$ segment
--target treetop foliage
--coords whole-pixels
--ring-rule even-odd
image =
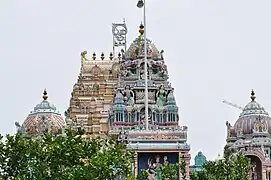
[[[244,156],[241,152],[235,153],[233,151],[227,144],[224,149],[224,154],[223,159],[219,159],[214,161],[207,161],[202,167],[201,171],[192,171],[190,175],[191,180],[207,180],[205,179],[212,180],[246,180],[249,178],[250,166],[251,168],[250,163],[248,158]]]
[[[25,137],[20,134],[12,135],[7,135],[5,142],[1,135],[0,148],[0,174],[3,179],[7,179],[7,178],[20,180],[33,179],[43,180],[47,179],[64,180],[78,179],[87,180],[91,179],[95,180],[106,179],[112,179],[118,175],[131,176],[132,170],[131,166],[133,158],[133,153],[125,148],[125,145],[117,143],[114,137],[102,138],[96,138],[89,140],[81,139],[82,131],[66,130],[65,135],[57,136],[46,132],[43,136],[32,138]]]

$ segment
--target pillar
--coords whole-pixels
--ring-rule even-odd
[[[184,157],[186,164],[185,172],[186,176],[186,179],[185,180],[191,180],[190,179],[190,173],[189,175],[190,171],[189,172],[190,168],[189,170],[190,162],[190,158],[191,158],[189,153],[187,152],[179,152],[179,163],[181,163],[183,157]],[[179,172],[180,176],[180,180],[184,180],[183,178],[182,179],[181,169],[180,167]]]
[[[267,180],[266,177],[266,167],[261,167],[263,168],[262,171],[262,180]]]
[[[138,154],[136,150],[134,153],[134,169],[133,169],[135,177],[138,175]]]

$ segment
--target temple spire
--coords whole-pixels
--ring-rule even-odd
[[[48,98],[46,89],[44,89],[43,95],[43,99],[46,100],[48,99],[46,98]]]
[[[251,93],[251,97],[250,97],[252,101],[255,101],[256,98],[254,90],[252,90]]]

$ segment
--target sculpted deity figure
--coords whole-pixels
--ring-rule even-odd
[[[83,51],[82,53],[81,51],[81,62],[82,64],[88,59],[86,57],[87,51]]]
[[[133,75],[129,70],[126,69],[122,71],[121,74],[121,75],[125,77],[129,77]]]
[[[128,85],[126,85],[124,91],[124,99],[127,106],[131,106],[134,105],[134,92],[132,91],[130,86]]]
[[[166,101],[166,94],[167,94],[163,84],[161,84],[157,92],[156,96],[157,100],[156,103],[158,107],[160,107],[164,106],[164,105]]]
[[[257,176],[256,165],[255,161],[253,164],[252,162],[252,168],[251,166],[252,172],[252,178],[253,180],[257,180],[258,179]]]
[[[164,164],[168,164],[167,157],[168,156],[164,156]]]
[[[139,72],[140,74],[140,79],[144,80],[145,78],[145,67],[143,62],[140,66]],[[147,79],[149,79],[149,66],[147,69]]]
[[[151,180],[162,180],[162,175],[161,170],[163,165],[162,164],[160,161],[161,159],[159,155],[156,155],[154,159],[150,157],[148,160],[148,175],[149,173],[148,179]],[[165,157],[166,162],[167,164],[167,157]]]
[[[234,129],[231,124],[227,121],[226,123],[227,129],[227,136],[230,137],[234,136]]]
[[[162,180],[162,176],[160,168],[161,170],[162,166],[162,165],[160,161],[160,157],[158,154],[155,158],[155,162],[156,176],[155,175],[156,180]]]
[[[24,125],[20,125],[19,122],[18,123],[16,120],[15,125],[17,129],[18,134],[19,133],[23,133],[22,134],[26,132],[26,127],[25,129]]]
[[[264,117],[259,116],[257,117],[256,118],[256,119],[254,123],[253,132],[267,132],[268,128],[267,130],[267,122],[262,118]]]
[[[162,64],[160,75],[162,78],[167,78],[167,69],[166,65]]]

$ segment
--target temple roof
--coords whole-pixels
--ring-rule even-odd
[[[35,106],[34,111],[31,111],[25,120],[23,124],[23,127],[25,127],[27,132],[35,133],[40,132],[42,132],[46,130],[54,132],[58,132],[65,126],[65,122],[62,117],[60,113],[59,113],[54,105],[47,100],[48,99],[47,92],[48,91],[44,90],[42,103],[41,102]]]
[[[240,115],[240,117],[242,117],[250,115],[261,115],[268,116],[268,112],[265,111],[264,107],[263,107],[258,103],[255,101],[256,97],[255,98],[255,93],[252,89],[251,96],[251,102],[248,103],[245,107]]]
[[[124,55],[125,59],[135,59],[138,57],[144,57],[144,26],[141,24],[139,28],[139,36],[133,41],[128,49],[125,53]],[[152,58],[155,59],[162,58],[162,52],[159,52],[155,45],[153,44],[151,40],[147,38],[146,40],[147,48],[147,56]]]
[[[35,106],[34,108],[34,112],[33,110],[30,114],[32,114],[40,112],[56,112],[56,107],[48,101],[47,100],[48,98],[46,90],[45,90],[43,94],[43,101]]]
[[[252,134],[255,129],[256,126],[254,125],[258,124],[264,127],[263,128],[261,131],[271,133],[271,119],[268,114],[269,113],[265,111],[264,107],[259,104],[259,103],[255,101],[256,97],[255,98],[255,93],[252,89],[251,96],[251,102],[248,103],[243,110],[235,124],[234,127],[236,131],[240,131],[244,134]]]

